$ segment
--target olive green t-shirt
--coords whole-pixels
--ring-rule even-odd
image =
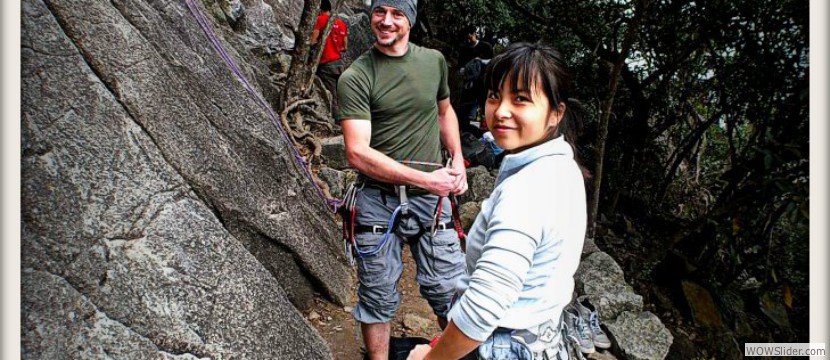
[[[383,54],[374,47],[359,57],[340,77],[337,86],[338,105],[337,122],[347,119],[370,120],[372,126],[370,146],[393,159],[421,170],[435,170],[435,167],[413,166],[411,162],[441,163],[441,144],[437,101],[450,97],[447,82],[447,67],[444,57],[440,52],[410,43],[406,55],[394,57]]]

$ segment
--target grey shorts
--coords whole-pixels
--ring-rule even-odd
[[[458,235],[452,227],[437,232],[432,237],[429,229],[438,198],[434,195],[409,196],[409,216],[400,217],[399,223],[376,255],[357,256],[358,278],[358,302],[353,312],[354,319],[362,323],[385,323],[393,318],[400,304],[400,295],[396,287],[404,270],[401,256],[403,244],[409,244],[417,269],[416,279],[419,285],[421,294],[427,301],[437,316],[446,318],[456,281],[465,271],[465,257],[461,250]],[[387,226],[393,212],[399,204],[398,196],[374,188],[366,187],[357,192],[355,224]],[[373,249],[385,238],[383,233],[364,232],[355,234],[355,241],[364,252]],[[444,198],[440,223],[451,223],[451,209],[449,200]]]

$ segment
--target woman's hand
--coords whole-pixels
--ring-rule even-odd
[[[417,345],[409,354],[407,358],[407,360],[419,360],[424,359],[431,349],[430,345],[424,345]]]

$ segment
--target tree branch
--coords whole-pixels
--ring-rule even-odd
[[[643,13],[648,5],[648,0],[638,0],[635,5],[635,11],[633,20],[626,31],[620,55],[614,65],[609,84],[609,91],[601,114],[599,134],[597,140],[597,160],[594,174],[593,189],[593,195],[591,199],[591,223],[589,233],[593,236],[596,225],[600,196],[600,192],[602,181],[604,157],[607,136],[610,117],[622,69],[625,65],[625,60],[631,48],[642,19]]]
[[[710,127],[714,124],[716,120],[720,118],[721,112],[718,112],[705,122],[696,128],[682,143],[681,150],[674,152],[669,158],[672,164],[666,168],[664,178],[654,198],[658,202],[662,202],[666,196],[668,187],[673,179],[677,169],[682,162],[687,156]]]

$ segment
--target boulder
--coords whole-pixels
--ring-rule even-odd
[[[643,298],[634,292],[630,286],[626,285],[625,286],[614,288],[604,292],[593,294],[585,295],[598,310],[601,321],[608,321],[613,319],[623,312],[640,312],[643,308]]]
[[[318,175],[322,181],[323,181],[329,186],[329,190],[330,194],[336,198],[342,198],[344,192],[345,180],[345,176],[344,172],[325,167],[319,170]]]
[[[582,254],[583,257],[600,251],[593,238],[589,237],[586,237],[583,245]]]
[[[673,337],[671,333],[662,323],[657,316],[649,312],[637,312],[625,311],[612,321],[605,322],[610,337],[614,346],[614,352],[619,355],[621,359],[632,360],[662,360],[666,357],[673,341]]]
[[[343,11],[343,13],[338,15],[347,25],[349,29],[349,48],[343,55],[342,61],[345,65],[349,65],[368,49],[372,47],[376,40],[375,36],[370,27],[370,20],[367,12],[363,12]]]
[[[577,279],[577,291],[583,294],[595,294],[604,292],[609,289],[626,285],[623,271],[614,259],[606,253],[600,251],[592,254],[582,260],[576,273]]]
[[[722,318],[718,309],[709,291],[700,285],[690,281],[685,280],[681,282],[684,295],[691,310],[693,320],[697,325],[712,328],[720,328],[724,326]]]
[[[238,32],[247,51],[258,53],[273,54],[279,51],[293,49],[295,44],[294,31],[298,26],[303,7],[303,0],[217,0],[227,22]]]
[[[613,319],[623,312],[628,311],[640,312],[643,307],[642,297],[634,292],[632,287],[626,283],[622,270],[613,258],[605,252],[597,251],[583,259],[575,275],[577,293],[588,297],[597,308],[602,321],[607,321]]]
[[[459,200],[462,203],[474,202],[479,203],[483,200],[489,197],[495,186],[495,179],[484,166],[475,166],[467,169],[467,178],[469,189]]]
[[[189,10],[187,2],[56,0],[23,0],[21,10],[22,113],[21,130],[21,272],[21,354],[28,359],[108,357],[129,359],[164,358],[253,358],[312,359],[332,358],[323,340],[298,311],[308,307],[315,292],[341,304],[349,300],[351,272],[340,253],[338,231],[330,210],[277,128],[263,93],[276,91],[260,73],[266,67],[241,50],[243,42],[215,16],[214,2],[207,7],[196,1],[226,52],[240,68],[232,71]],[[252,15],[252,2],[243,1],[246,16]],[[289,8],[277,8],[274,13],[292,12]]]
[[[348,169],[349,167],[348,161],[346,156],[345,147],[343,136],[338,136],[334,137],[328,138],[321,140],[322,147],[321,154],[326,165],[332,169],[341,170]]]
[[[461,222],[462,227],[466,233],[468,233],[476,218],[479,213],[481,208],[480,203],[476,202],[468,202],[460,205],[459,210],[459,215]]]

